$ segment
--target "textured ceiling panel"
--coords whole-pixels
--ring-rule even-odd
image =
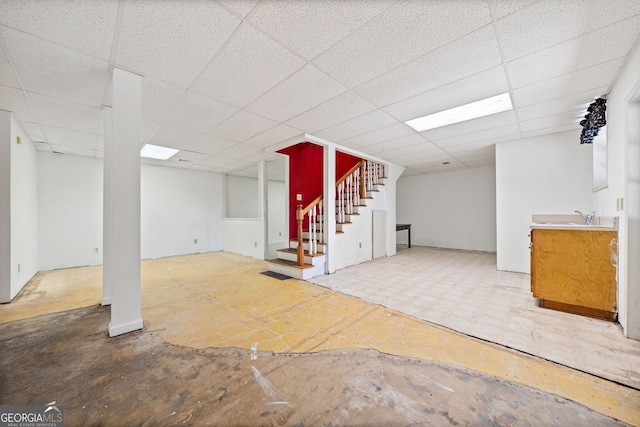
[[[512,87],[516,88],[572,72],[601,63],[624,57],[634,43],[640,33],[640,16],[606,27],[601,30],[592,32],[583,36],[507,63]]]
[[[436,88],[501,64],[500,52],[492,25],[487,25],[481,29],[426,54],[412,61],[366,83],[354,89],[363,97],[378,106],[384,106]]]
[[[562,97],[572,94],[584,92],[588,90],[595,90],[604,86],[607,86],[619,69],[622,64],[622,60],[615,60],[558,77],[513,90],[513,102],[516,107],[521,107]],[[603,95],[606,91],[603,93],[594,92],[594,96]]]
[[[511,60],[526,55],[595,30],[636,15],[640,14],[640,3],[636,0],[612,0],[608,1],[586,0],[541,0],[498,21],[497,31],[502,44],[505,60]],[[534,29],[534,32],[526,30]]]
[[[236,142],[217,137],[212,135],[206,134],[195,140],[190,146],[192,151],[209,154],[217,154],[228,149],[233,146],[237,144]]]
[[[102,151],[102,140],[97,134],[82,132],[48,126],[43,126],[43,130],[47,133],[48,141],[52,146],[60,146]]]
[[[133,0],[125,3],[124,16],[116,54],[116,63],[143,75],[153,77],[185,87],[188,87],[209,62],[241,21],[214,2],[197,2],[197,8],[189,2],[176,1],[164,2],[160,5],[155,0]]]
[[[165,119],[170,110],[174,106],[185,91],[184,89],[152,78],[144,78],[142,82],[142,116],[143,120],[150,120],[160,122]]]
[[[85,55],[45,40],[0,26],[0,32],[7,46],[23,84],[28,91],[70,100],[97,107],[101,106],[106,83],[108,78],[108,62]]]
[[[510,125],[502,126],[471,133],[460,135],[438,140],[435,144],[441,147],[448,147],[461,144],[465,144],[490,139],[503,136],[513,136],[515,140],[520,138],[520,130],[517,124],[512,124]]]
[[[240,160],[245,159],[245,158],[262,152],[261,148],[245,144],[238,143],[230,148],[220,153],[221,156]]]
[[[260,3],[253,12],[249,19],[266,33],[306,59],[311,60],[350,33],[373,18],[395,2],[392,0],[352,0],[347,2],[323,1],[312,0],[294,2],[288,1],[268,0]]]
[[[451,137],[480,131],[517,123],[517,120],[514,111],[504,111],[506,112],[499,113],[484,117],[455,124],[422,132],[423,135],[430,140],[436,142],[439,140]]]
[[[246,144],[264,148],[281,142],[298,135],[304,134],[301,130],[284,125],[278,125],[245,141]]]
[[[0,23],[10,27],[19,28],[23,31],[102,59],[109,60],[119,2],[111,0],[93,0],[89,1],[75,0],[62,2],[50,1],[41,1],[38,7],[34,7],[27,1],[4,0],[0,2]]]
[[[520,128],[523,133],[528,132],[536,131],[540,129],[561,127],[565,126],[570,127],[572,122],[573,122],[576,129],[580,128],[578,122],[583,119],[584,114],[581,115],[574,112],[557,114],[520,122]]]
[[[36,122],[37,120],[30,107],[27,99],[23,91],[12,87],[0,86],[0,110],[12,111],[21,121]]]
[[[99,108],[38,94],[30,93],[29,96],[34,106],[36,112],[42,124],[72,130],[94,133],[98,133],[101,118],[102,110]]]
[[[383,109],[399,120],[408,120],[486,98],[508,91],[508,86],[504,71],[502,66],[498,66],[455,82],[391,105]]]
[[[486,1],[469,0],[450,2],[416,2],[400,1],[325,52],[314,61],[319,67],[350,87],[354,87],[416,58],[430,51],[446,44],[491,22],[490,15]]]
[[[15,75],[7,57],[2,49],[0,49],[0,86],[7,86],[15,88],[20,88],[20,84]]]
[[[354,149],[358,149],[391,139],[394,139],[416,133],[411,128],[404,124],[399,123],[392,125],[383,128],[341,141],[341,144]]]
[[[192,86],[191,90],[238,107],[244,106],[281,81],[296,70],[305,65],[305,61],[268,38],[255,29],[247,25],[242,25],[230,41],[213,60],[196,83]]]
[[[41,142],[46,140],[46,136],[42,128],[39,123],[33,123],[23,121],[20,123],[24,130],[32,140],[34,142]],[[2,97],[0,95],[0,100]]]
[[[308,110],[346,91],[344,87],[316,68],[309,65],[303,68],[258,99],[249,105],[246,109],[259,115],[283,122]]]
[[[245,111],[240,111],[226,120],[209,132],[209,134],[234,141],[241,142],[277,125],[277,122],[267,119]]]
[[[374,110],[375,106],[351,92],[346,92],[310,110],[287,121],[287,124],[294,127],[309,133],[314,133],[323,129],[333,126]]]
[[[428,141],[421,135],[417,133],[412,133],[412,134],[402,137],[385,141],[366,147],[366,152],[372,155],[386,154],[388,152],[394,152],[402,148],[420,144],[428,149],[437,149],[438,147]]]
[[[148,143],[165,147],[180,149],[185,149],[195,151],[199,151],[192,148],[192,145],[202,137],[202,133],[195,132],[182,128],[176,128],[163,124],[159,128],[147,141]]]
[[[377,129],[394,124],[396,121],[387,114],[380,110],[376,110],[371,112],[316,133],[317,136],[332,141],[340,141]]]
[[[445,150],[455,156],[459,153],[463,153],[480,149],[489,148],[495,151],[495,144],[503,142],[512,141],[520,139],[518,135],[507,135],[499,137],[481,140],[480,141],[464,144],[460,144],[452,146],[446,147]]]
[[[534,3],[539,0],[488,0],[491,9],[495,18],[498,19],[515,12],[529,5]]]
[[[602,94],[606,93],[607,87],[602,87],[596,89],[567,96],[531,105],[517,109],[518,118],[522,121],[526,121],[550,115],[561,114],[569,112],[573,112],[580,116],[585,116],[588,105],[593,102],[596,94]]]
[[[426,143],[422,144],[418,144],[399,148],[388,153],[386,157],[387,158],[393,161],[396,161],[404,159],[409,159],[413,157],[417,157],[424,158],[428,155],[434,157],[440,156],[447,153],[445,151],[436,146],[431,143]]]
[[[233,107],[192,92],[187,92],[181,99],[167,118],[165,123],[174,128],[185,128],[191,131],[201,133],[206,133],[235,113],[237,109]]]
[[[226,6],[243,17],[246,17],[249,13],[255,6],[258,2],[258,0],[217,0]]]

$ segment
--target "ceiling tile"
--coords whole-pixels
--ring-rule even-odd
[[[554,114],[575,113],[576,115],[585,114],[588,106],[597,97],[606,93],[609,87],[602,87],[592,90],[578,93],[548,101],[542,102],[517,109],[518,118],[522,121],[530,120]]]
[[[576,117],[576,113],[571,113],[556,114],[520,122],[520,127],[523,133],[541,130],[548,128],[554,128],[567,126],[570,127],[573,122],[576,129],[580,128],[578,123],[584,117]]]
[[[284,125],[278,125],[247,140],[244,142],[247,144],[263,148],[276,144],[291,138],[297,135],[302,135],[303,133],[301,130]]]
[[[12,111],[20,121],[37,122],[36,116],[33,113],[29,105],[29,103],[23,91],[12,87],[0,86],[0,109],[7,111]]]
[[[103,154],[98,154],[102,151],[100,151],[89,149],[73,147],[69,146],[51,145],[50,148],[53,153],[58,154],[64,154],[84,157],[88,157],[92,158],[97,157],[103,158]]]
[[[245,111],[239,111],[212,130],[208,133],[215,136],[239,142],[241,142],[264,131],[277,125],[277,122],[267,119]]]
[[[355,94],[349,91],[330,100],[310,110],[287,121],[287,124],[294,127],[309,133],[313,133],[361,115],[376,109],[376,107]]]
[[[6,1],[0,2],[0,23],[54,42],[105,60],[109,60],[119,3],[111,0],[93,0],[89,2],[80,0],[56,1],[32,2]]]
[[[276,43],[255,29],[247,25],[242,25],[229,42],[219,53],[209,65],[190,90],[197,92],[238,107],[244,106],[281,81],[296,70],[305,65],[305,61]]]
[[[452,163],[457,162],[455,158],[448,153],[442,150],[434,150],[432,151],[419,153],[414,155],[405,157],[401,160],[402,164],[413,168],[420,169],[421,165],[438,163],[439,164],[446,162]]]
[[[152,78],[147,77],[142,80],[142,119],[160,122],[164,120],[171,109],[185,92],[185,90],[177,86],[172,85]]]
[[[247,16],[258,2],[260,0],[220,0],[218,1],[231,9],[236,13],[240,14],[243,18]]]
[[[514,139],[519,139],[520,135],[520,129],[517,124],[510,124],[508,125],[500,126],[495,128],[487,129],[481,131],[455,136],[449,138],[441,139],[434,143],[439,146],[445,148],[461,144],[469,144],[469,143],[503,137],[514,137]]]
[[[413,134],[415,134],[415,131],[406,125],[401,123],[395,124],[379,129],[341,141],[341,145],[351,148],[360,148],[372,145],[381,142]]]
[[[513,89],[579,70],[616,59],[624,59],[640,33],[640,16],[638,16],[587,34],[583,36],[535,53],[506,63]]]
[[[509,90],[503,67],[498,66],[435,89],[383,108],[387,112],[398,119],[404,121],[451,108],[503,93]]]
[[[601,64],[568,74],[513,90],[512,92],[514,105],[517,107],[521,107],[573,94],[601,88],[602,87],[609,87],[624,60],[620,59]],[[607,92],[606,88],[604,93],[596,93],[596,95],[601,95]]]
[[[175,1],[162,3],[161,8],[156,0],[137,0],[124,3],[125,7],[121,31],[119,35],[116,57],[116,63],[143,75],[157,78],[186,88],[193,82],[240,23],[240,19],[213,2],[198,2],[196,7],[188,2]]]
[[[274,0],[261,2],[251,14],[249,20],[258,26],[266,33],[306,59],[311,60],[356,29],[370,20],[393,4],[394,0],[380,0],[376,1],[360,0],[344,2],[320,1],[305,1],[285,2]]]
[[[415,157],[426,158],[425,156],[431,156],[435,157],[447,154],[446,152],[431,143],[427,142],[427,143],[408,146],[396,149],[389,152],[385,155],[385,159],[401,164],[404,160],[409,160]]]
[[[189,130],[172,127],[166,124],[162,124],[156,131],[147,141],[148,143],[165,147],[198,151],[192,149],[192,145],[197,141],[202,138],[203,134]]]
[[[575,133],[575,139],[577,144],[579,140],[579,136],[581,132],[581,127],[577,125],[569,125],[565,124],[560,126],[547,127],[533,128],[533,130],[527,131],[522,133],[523,138],[528,138],[538,136],[551,134],[563,132],[572,131]]]
[[[414,169],[419,171],[423,173],[433,173],[452,172],[458,170],[466,169],[468,167],[464,164],[454,159],[447,164],[443,164],[443,162],[429,162],[412,166]]]
[[[464,151],[460,151],[455,153],[449,153],[459,160],[470,160],[484,158],[495,158],[495,144],[491,144],[493,145],[473,149],[469,149]]]
[[[209,154],[217,154],[228,149],[233,146],[237,144],[236,142],[217,137],[212,135],[207,134],[202,136],[189,145],[191,150],[197,152]]]
[[[81,132],[65,129],[48,126],[43,126],[43,130],[45,131],[48,138],[48,142],[53,146],[76,148],[88,150],[98,150],[103,151],[102,142],[98,135],[93,133]]]
[[[100,107],[109,74],[109,63],[47,41],[0,26],[0,32],[5,41],[24,87],[28,91],[74,101],[89,105]]]
[[[28,94],[40,121],[40,124],[84,132],[97,133],[99,129],[102,111],[100,108],[33,93]]]
[[[489,0],[489,4],[495,18],[498,19],[515,12],[529,5],[534,3],[539,0]]]
[[[267,161],[271,161],[277,159],[280,155],[276,153],[270,152],[260,152],[260,153],[250,156],[247,157],[243,160],[252,161],[250,162]],[[273,173],[270,169],[268,172],[270,176]]]
[[[148,138],[149,138],[159,125],[159,123],[153,121],[143,120],[141,128],[141,138],[143,142],[146,142]],[[100,134],[103,135],[104,120],[101,123],[101,129]]]
[[[409,168],[406,168],[401,175],[401,178],[406,177],[422,175],[424,174],[424,172]]]
[[[421,135],[417,133],[413,133],[402,137],[385,141],[366,147],[365,152],[371,155],[386,155],[390,153],[394,153],[399,149],[420,144],[428,149],[435,149],[439,148],[427,140]]]
[[[489,148],[494,149],[495,144],[503,142],[513,141],[521,139],[519,134],[511,134],[502,136],[488,139],[486,139],[470,143],[454,145],[443,148],[448,152],[455,156],[459,153],[462,153],[476,150],[481,149]]]
[[[510,124],[517,123],[516,113],[512,110],[459,123],[421,132],[425,137],[432,141],[436,141],[452,137],[494,128]]]
[[[426,54],[414,60],[368,82],[358,87],[354,91],[378,106],[384,106],[436,88],[501,64],[502,62],[494,30],[492,25],[488,25],[474,32]]]
[[[471,32],[491,22],[491,18],[486,1],[468,0],[466,1],[419,2],[400,1],[326,51],[314,61],[319,67],[350,87],[354,87],[377,76]]]
[[[202,161],[212,156],[209,154],[205,154],[186,150],[182,150],[167,160],[173,163],[177,162],[182,163],[182,166],[195,162]]]
[[[170,126],[176,128],[184,128],[197,133],[206,133],[213,128],[225,120],[238,110],[234,107],[230,106],[195,93],[188,90],[176,105],[173,110],[167,118],[165,123]]]
[[[498,35],[501,42],[503,53],[506,60],[515,59],[606,26],[629,17],[640,14],[640,3],[636,0],[585,1],[581,0],[542,0],[522,9],[499,20],[497,26]],[[590,46],[584,46],[587,50],[591,51]]]
[[[371,112],[331,127],[317,133],[316,135],[329,141],[336,142],[391,125],[397,123],[394,119],[384,112],[380,110],[376,110]]]
[[[252,156],[262,152],[261,148],[245,144],[239,143],[220,153],[221,156],[238,160],[242,160],[250,156]]]
[[[5,54],[3,49],[0,49],[0,86],[6,86],[14,88],[21,88],[19,83],[11,66],[8,59]]]
[[[259,115],[278,121],[283,122],[308,110],[346,91],[344,87],[313,66],[307,65],[249,105],[246,109]]]

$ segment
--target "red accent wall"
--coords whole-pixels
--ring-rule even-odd
[[[277,151],[289,156],[289,191],[290,195],[289,204],[289,222],[290,226],[289,233],[290,239],[297,238],[297,224],[295,212],[298,204],[302,204],[305,207],[323,193],[323,147],[309,142],[303,142]],[[336,151],[336,180],[341,177],[362,159],[340,151]],[[303,229],[308,229],[308,217],[304,218]],[[302,194],[302,202],[296,200],[296,194]]]
[[[361,158],[345,153],[336,150],[336,180],[340,179],[340,178],[359,162],[361,161]]]
[[[303,142],[278,151],[289,156],[289,190],[290,194],[289,207],[289,221],[290,227],[289,234],[290,238],[297,238],[297,224],[295,214],[297,205],[301,204],[305,207],[323,193],[323,147],[309,142]],[[296,200],[296,194],[302,194],[302,202]],[[303,228],[307,228],[308,224],[308,220],[303,221]]]

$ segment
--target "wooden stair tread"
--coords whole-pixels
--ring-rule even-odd
[[[282,249],[278,249],[277,252],[285,252],[290,253],[297,254],[297,249],[295,248],[286,248]],[[307,249],[306,251],[305,249],[304,254],[306,256],[310,256],[312,257],[325,255],[325,253],[323,252],[317,252],[312,255],[309,254]]]

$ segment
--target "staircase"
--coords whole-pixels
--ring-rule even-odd
[[[305,280],[325,273],[327,245],[325,237],[326,233],[326,216],[323,210],[323,199],[322,195],[305,207],[298,205],[296,212],[296,218],[298,226],[297,238],[290,239],[288,248],[278,250],[278,258],[268,261],[270,271]],[[336,203],[334,217],[336,224],[336,234],[348,233],[348,226],[358,220],[359,208],[367,206],[366,201],[373,198],[381,189],[386,179],[385,168],[383,164],[362,160],[336,181]],[[308,217],[308,227],[304,230],[302,225],[305,217]]]

